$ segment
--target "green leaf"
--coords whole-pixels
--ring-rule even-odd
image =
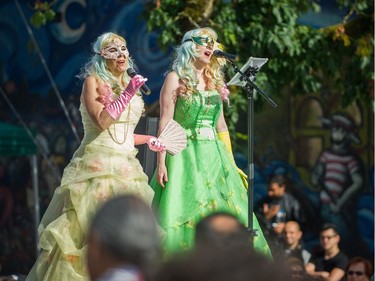
[[[37,28],[40,28],[41,25],[45,25],[46,22],[46,18],[44,13],[40,11],[38,11],[34,13],[30,19],[31,24]]]
[[[51,21],[55,18],[56,14],[53,10],[49,9],[45,11],[45,15],[47,20],[50,21]]]

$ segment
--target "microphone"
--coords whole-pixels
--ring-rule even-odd
[[[140,87],[141,91],[146,95],[150,95],[151,94],[151,90],[144,84]],[[127,71],[127,73],[131,78],[135,76],[136,74],[137,76],[137,72],[132,68],[128,68]]]
[[[226,53],[220,50],[215,50],[213,53],[213,55],[217,57],[221,57],[231,61],[234,62],[232,61],[236,61],[238,60],[237,56],[232,54]]]

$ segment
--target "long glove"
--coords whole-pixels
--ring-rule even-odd
[[[235,161],[233,155],[230,137],[228,131],[223,131],[225,132],[219,132],[218,135],[219,140],[223,142],[227,149],[230,154],[232,160],[235,165]],[[238,172],[245,187],[248,188],[247,176],[242,170],[237,167]]]
[[[147,78],[145,78],[140,75],[136,75],[130,80],[128,85],[121,95],[114,101],[108,105],[105,109],[107,112],[112,118],[112,119],[117,120],[125,109],[127,104],[129,103],[131,99],[140,88],[147,80]]]

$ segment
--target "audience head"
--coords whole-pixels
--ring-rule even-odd
[[[156,279],[158,281],[247,281],[253,279],[259,281],[283,281],[290,280],[286,268],[272,261],[267,257],[257,252],[244,247],[240,248],[234,247],[219,248],[212,245],[201,246],[190,252],[175,257],[163,265]]]
[[[221,247],[229,247],[237,245],[241,245],[242,246],[246,245],[250,247],[250,238],[248,233],[244,225],[240,222],[236,216],[227,212],[214,212],[205,217],[198,222],[196,226],[195,242],[197,247],[201,245],[212,244],[210,245]]]
[[[369,281],[371,277],[373,274],[373,269],[372,265],[370,261],[362,257],[355,257],[350,260],[349,260],[348,264],[346,268],[346,280],[349,281]]]
[[[284,239],[285,243],[288,247],[289,248],[294,249],[299,245],[302,238],[303,233],[302,232],[299,225],[296,221],[287,221],[284,228]]]
[[[286,178],[282,175],[274,175],[269,179],[268,184],[268,193],[269,197],[274,198],[280,198],[285,194],[286,190]]]
[[[307,277],[303,261],[299,259],[294,257],[291,257],[286,260],[286,261],[289,271],[290,280],[293,281],[302,281],[306,279]]]
[[[113,198],[104,203],[97,212],[92,220],[88,235],[88,241],[87,262],[89,274],[92,280],[96,280],[109,269],[124,266],[124,265],[133,266],[146,276],[149,276],[155,268],[160,252],[160,243],[156,220],[151,209],[147,204],[137,197],[132,195],[121,195]]]
[[[330,250],[336,247],[338,247],[338,245],[340,241],[340,236],[337,229],[335,225],[331,223],[325,223],[322,227],[320,233],[320,241],[322,248],[326,251]]]

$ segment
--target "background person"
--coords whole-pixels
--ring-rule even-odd
[[[339,249],[340,236],[336,228],[336,226],[330,223],[325,223],[322,227],[320,234],[320,242],[322,251],[318,253],[313,255],[308,263],[305,267],[308,274],[315,279],[319,280],[332,281],[338,281],[343,279],[348,261],[347,256]]]
[[[287,178],[282,175],[276,175],[272,176],[268,181],[268,195],[257,202],[254,209],[264,230],[265,235],[272,251],[276,254],[279,252],[282,247],[282,236],[286,221],[292,220],[298,222],[300,225],[305,223],[305,215],[298,200],[287,190],[288,182]]]
[[[95,215],[90,226],[88,236],[87,264],[90,277],[92,281],[113,281],[117,280],[126,281],[135,281],[152,280],[154,274],[160,259],[160,240],[156,220],[149,205],[134,195],[121,195],[108,200],[98,211]]]
[[[211,244],[220,248],[232,247],[236,246],[243,247],[250,247],[250,242],[251,237],[245,226],[239,221],[237,217],[232,214],[225,212],[221,212],[217,211],[219,212],[214,212],[201,219],[196,225],[195,242],[195,247],[205,246]]]
[[[288,268],[289,272],[290,280],[293,281],[310,281],[315,280],[309,276],[306,271],[305,268],[303,261],[301,259],[294,257],[288,257],[286,260],[286,264]]]
[[[302,241],[303,234],[298,223],[295,221],[287,221],[284,228],[283,239],[283,248],[281,256],[284,257],[294,257],[300,259],[306,265],[309,261],[311,256],[310,252],[306,250],[303,246],[303,239]]]
[[[373,267],[370,261],[362,257],[355,257],[351,259],[350,259],[346,268],[345,274],[346,280],[347,281],[369,281],[371,277],[372,277],[374,273],[373,271]]]
[[[265,256],[256,251],[252,251],[245,247],[227,247],[223,248],[217,247],[209,243],[208,245],[196,248],[191,251],[178,253],[173,259],[169,259],[164,263],[156,276],[156,281],[246,281],[250,280],[265,281],[291,281],[287,267],[280,263],[275,263]]]

